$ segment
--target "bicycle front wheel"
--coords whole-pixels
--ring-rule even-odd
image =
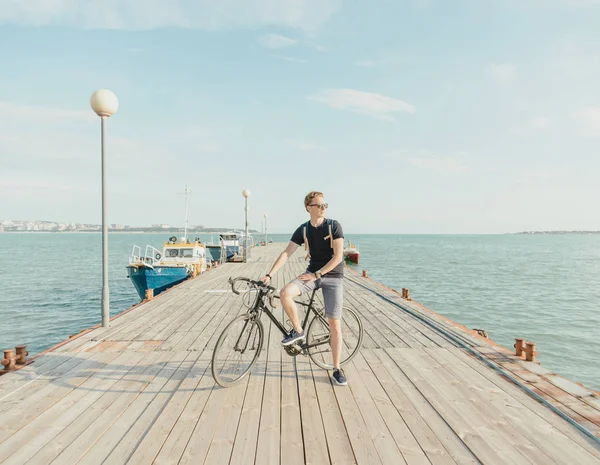
[[[228,387],[240,381],[250,370],[257,360],[262,347],[264,334],[263,326],[260,320],[251,318],[247,313],[237,317],[227,325],[217,341],[212,358],[212,375],[216,382],[223,387]]]
[[[333,369],[333,363],[332,352],[330,342],[330,329],[328,321],[326,317],[321,315],[316,315],[310,322],[307,332],[306,341],[308,348],[308,353],[313,362],[323,369]],[[342,349],[340,359],[340,365],[343,365],[351,360],[358,352],[361,346],[363,337],[363,327],[362,322],[358,314],[352,309],[347,307],[343,307],[342,312],[341,326],[342,338]]]

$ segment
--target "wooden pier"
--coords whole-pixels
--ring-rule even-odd
[[[345,303],[360,313],[365,329],[363,349],[345,369],[349,386],[333,386],[329,374],[303,357],[291,358],[280,348],[281,334],[265,319],[267,342],[251,375],[227,390],[214,384],[209,366],[213,348],[225,324],[245,310],[240,297],[229,292],[228,277],[244,276],[254,278],[264,275],[285,244],[254,248],[247,264],[226,264],[190,280],[112,320],[111,327],[89,330],[43,355],[24,368],[0,377],[0,464],[232,464],[309,464],[414,465],[497,464],[575,465],[600,464],[600,446],[584,432],[600,438],[600,396],[545,369],[541,365],[519,359],[508,350],[436,314],[365,277],[348,271],[345,278]],[[297,253],[274,278],[279,287],[305,269],[303,254]],[[538,399],[529,396],[523,387],[533,390]]]

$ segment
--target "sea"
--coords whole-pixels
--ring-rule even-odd
[[[408,288],[413,299],[434,311],[470,328],[484,329],[494,341],[512,350],[515,337],[522,337],[537,344],[538,359],[545,367],[594,390],[600,389],[600,234],[507,234],[503,235],[346,235],[360,250],[360,264],[354,268],[360,272],[365,269],[371,278],[393,289]],[[0,237],[0,350],[12,348],[17,344],[27,344],[30,357],[101,321],[101,233],[2,233]],[[171,234],[109,233],[109,282],[111,315],[116,315],[140,301],[126,273],[126,266],[134,244],[144,248],[148,244],[158,249]],[[283,248],[291,234],[269,234],[270,246]],[[201,239],[218,241],[218,235],[200,235]]]

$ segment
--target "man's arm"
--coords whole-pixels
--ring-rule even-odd
[[[324,275],[333,269],[342,262],[343,258],[344,242],[344,238],[334,239],[333,244],[333,249],[334,251],[333,256],[327,264],[320,270],[323,276]]]
[[[294,243],[295,242],[290,241],[285,250],[282,252],[273,265],[267,276],[260,279],[265,282],[271,278],[278,270],[282,266],[283,266],[289,257],[292,256],[298,247],[298,244]],[[335,240],[334,243],[335,246]]]
[[[332,257],[328,263],[320,269],[322,275],[324,275],[328,272],[332,270],[343,260],[343,256],[344,238],[342,237],[337,239],[334,239],[333,244],[334,253]],[[297,277],[302,281],[307,282],[311,282],[317,279],[314,273],[307,272]]]

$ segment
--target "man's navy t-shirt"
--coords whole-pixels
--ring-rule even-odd
[[[323,267],[330,261],[333,256],[333,250],[330,239],[327,237],[329,234],[329,227],[326,219],[320,226],[314,227],[308,222],[306,229],[306,236],[309,244],[310,260],[308,271],[313,273]],[[307,223],[303,223],[292,235],[291,241],[299,245],[303,245],[304,241],[304,227]],[[343,230],[340,224],[335,220],[331,220],[331,223],[333,239],[344,238]],[[326,274],[327,277],[343,277],[343,259],[335,268]]]

